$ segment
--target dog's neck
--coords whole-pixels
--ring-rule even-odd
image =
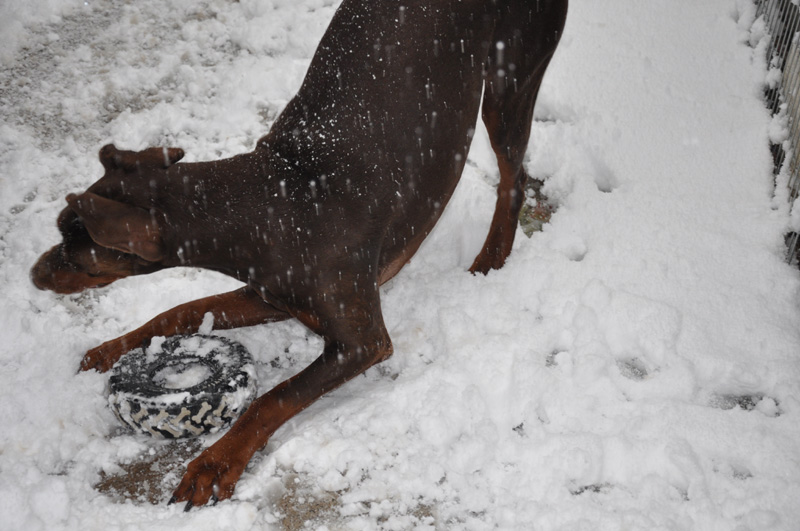
[[[288,216],[283,216],[283,211],[287,209],[286,184],[293,170],[287,162],[270,155],[265,148],[259,147],[255,151],[219,161],[175,164],[165,173],[164,181],[152,184],[151,202],[158,218],[165,249],[165,257],[162,263],[165,267],[185,266],[207,268],[245,280],[252,265],[268,263],[272,244],[287,230]]]

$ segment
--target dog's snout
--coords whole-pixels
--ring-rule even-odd
[[[42,255],[32,268],[30,274],[31,281],[39,290],[51,291],[61,294],[67,294],[74,293],[83,289],[82,287],[75,285],[73,268],[65,262],[62,246],[57,245]]]
[[[32,282],[39,290],[52,290],[54,282],[54,273],[52,265],[52,260],[56,257],[53,255],[59,251],[56,246],[41,256],[31,269],[30,276]]]
[[[43,268],[34,268],[31,272],[31,280],[34,286],[38,289],[44,291],[52,291],[52,275],[46,272],[43,272]]]

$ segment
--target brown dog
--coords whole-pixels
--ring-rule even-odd
[[[201,267],[225,273],[247,284],[239,290],[184,304],[160,315],[138,329],[87,352],[81,368],[107,371],[122,355],[151,337],[197,332],[205,313],[213,312],[216,329],[231,328],[296,318],[324,339],[324,351],[310,366],[257,399],[226,435],[191,462],[171,501],[187,501],[187,508],[230,497],[247,463],[282,424],[324,394],[390,356],[393,348],[383,322],[378,288],[406,264],[439,218],[462,173],[483,93],[482,113],[501,174],[496,209],[488,236],[470,271],[485,273],[504,264],[513,242],[527,176],[522,165],[529,137],[534,105],[541,80],[559,40],[567,12],[567,0],[409,0],[403,3],[374,0],[343,0],[319,46],[301,88],[254,151],[221,161],[175,164],[184,156],[181,149],[152,148],[139,152],[121,151],[110,145],[99,152],[106,174],[81,195],[70,195],[57,223],[64,240],[41,257],[31,272],[34,285],[62,294],[106,285],[118,279],[178,266]]]

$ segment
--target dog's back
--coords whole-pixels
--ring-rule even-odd
[[[385,2],[370,0],[345,0],[319,45],[302,87],[258,146],[294,162],[298,177],[285,184],[294,200],[315,203],[305,223],[326,235],[343,237],[343,233],[371,226],[381,227],[381,233],[366,235],[371,241],[379,240],[381,280],[391,277],[413,254],[434,225],[453,192],[463,170],[477,118],[485,80],[487,94],[494,101],[511,102],[511,112],[521,112],[523,116],[511,117],[512,131],[499,133],[505,150],[510,142],[526,142],[532,116],[515,106],[528,101],[539,86],[531,81],[555,49],[566,12],[566,1],[499,1],[474,0]],[[344,221],[354,216],[362,218],[356,227]],[[355,233],[353,244],[364,245]],[[553,24],[551,19],[561,17],[561,24]],[[524,145],[513,150],[524,152]]]

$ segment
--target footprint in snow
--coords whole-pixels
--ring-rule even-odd
[[[24,211],[31,202],[37,197],[37,193],[35,189],[24,196],[22,203],[14,204],[9,210],[10,214],[15,215],[19,214]]]
[[[645,380],[650,375],[644,363],[638,358],[618,359],[616,363],[621,375],[631,380],[638,381]]]
[[[609,491],[614,488],[614,485],[609,483],[599,483],[597,484],[593,484],[577,487],[570,489],[570,493],[574,496],[578,496],[587,493],[593,493],[598,494],[605,493]]]
[[[759,393],[752,394],[714,394],[709,401],[709,406],[724,410],[730,410],[738,408],[744,411],[758,411],[769,417],[776,417],[781,416],[782,412],[779,406],[779,402],[775,399]]]

